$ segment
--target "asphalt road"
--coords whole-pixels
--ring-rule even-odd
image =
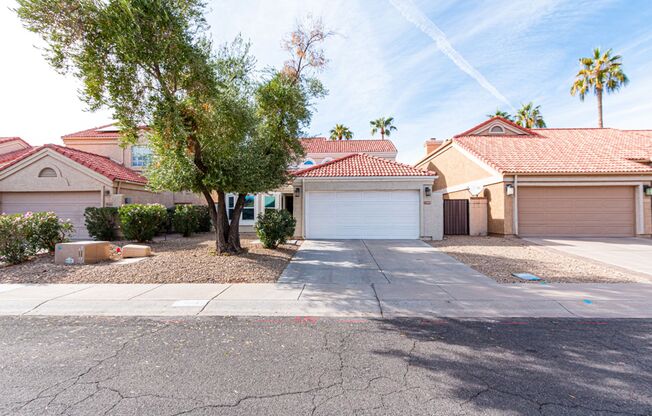
[[[0,318],[0,414],[21,415],[363,415],[652,415],[652,321],[506,320],[501,321],[413,320],[384,321],[300,318],[203,318],[185,319],[95,318]]]

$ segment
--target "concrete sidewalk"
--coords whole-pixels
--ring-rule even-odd
[[[350,285],[277,283],[271,284],[60,284],[34,285],[0,284],[0,315],[139,316],[322,316],[384,318],[403,317],[560,317],[609,318],[652,318],[652,284],[515,284],[511,285],[403,283],[399,282]]]

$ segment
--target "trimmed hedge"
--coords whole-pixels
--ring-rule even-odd
[[[85,224],[89,234],[96,240],[107,241],[112,241],[117,238],[118,224],[118,208],[114,207],[87,207],[84,212]]]
[[[212,222],[208,206],[204,205],[196,205],[192,207],[195,209],[198,223],[198,227],[197,232],[210,232],[212,228]]]
[[[278,245],[286,243],[288,238],[292,237],[295,231],[296,221],[288,210],[270,210],[258,215],[257,221],[254,227],[257,235],[265,248],[275,249]]]
[[[75,231],[70,221],[60,219],[52,212],[42,212],[34,213],[28,212],[24,214],[0,215],[0,260],[12,264],[17,264],[25,261],[42,250],[53,251],[57,243],[68,241],[69,236]]]
[[[160,204],[128,204],[120,207],[118,211],[122,231],[126,239],[141,242],[151,241],[165,226],[167,218],[167,212],[165,207]]]
[[[197,215],[197,210],[192,205],[176,205],[173,217],[173,227],[175,231],[181,233],[185,237],[189,237],[198,230],[199,226]]]

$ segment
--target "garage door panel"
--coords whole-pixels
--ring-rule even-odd
[[[519,234],[525,236],[630,236],[635,235],[635,212],[634,187],[595,187],[522,187],[518,189]]]
[[[375,191],[345,192],[306,192],[306,237],[311,238],[331,238],[344,239],[367,238],[398,238],[413,239],[419,237],[419,191]]]
[[[100,206],[100,195],[99,191],[93,192],[17,192],[3,193],[0,202],[1,211],[9,214],[24,213],[29,211],[34,212],[54,212],[59,218],[71,221],[75,229],[75,233],[74,238],[82,239],[86,239],[90,238],[85,227],[84,211],[86,207],[95,207]]]

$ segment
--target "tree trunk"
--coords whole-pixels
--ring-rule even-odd
[[[603,118],[602,97],[602,90],[597,88],[596,93],[598,104],[598,126],[599,128],[603,128]]]
[[[381,128],[380,130],[381,136],[381,140],[384,140],[385,131],[384,128]]]
[[[234,209],[231,220],[228,230],[226,242],[226,251],[230,253],[239,253],[242,249],[240,241],[239,225],[241,213],[245,203],[246,194],[239,194],[235,204]]]

